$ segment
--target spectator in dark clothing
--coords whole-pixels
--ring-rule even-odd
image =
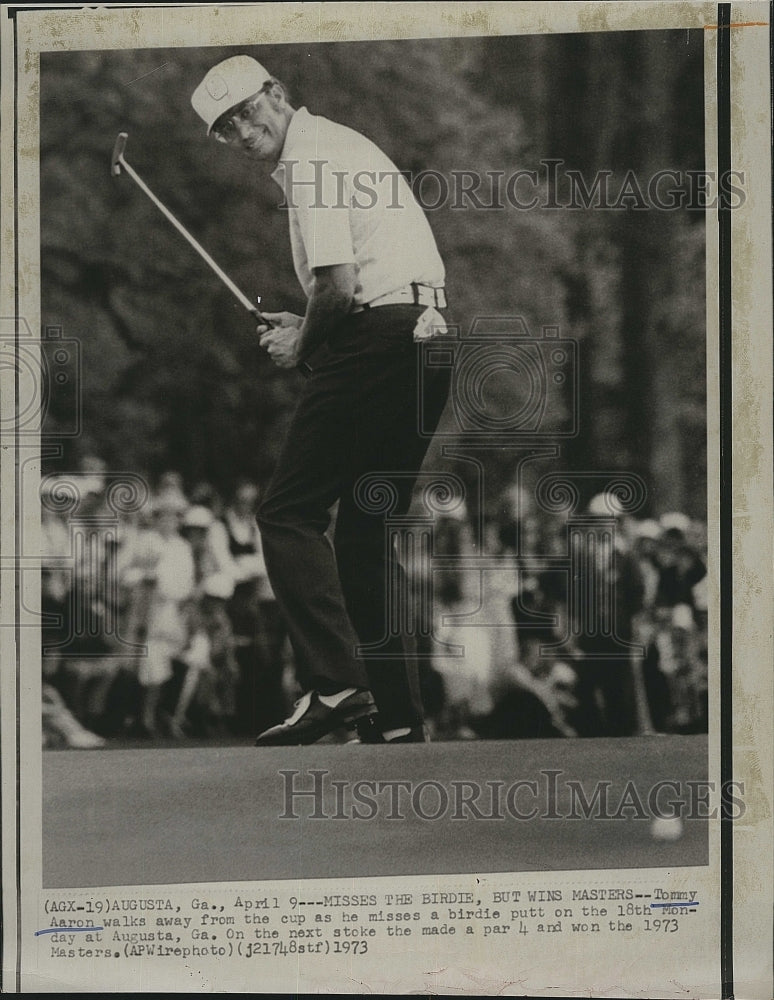
[[[706,576],[706,565],[696,549],[688,542],[686,533],[690,523],[684,515],[673,514],[662,517],[663,534],[659,540],[655,555],[658,578],[653,611],[654,636],[648,650],[645,667],[646,685],[651,702],[657,699],[660,705],[654,713],[654,726],[661,731],[691,731],[705,729],[707,716],[706,687],[698,643],[694,589]]]
[[[706,566],[696,551],[687,543],[684,533],[678,528],[670,528],[664,532],[657,550],[656,559],[659,572],[659,580],[654,604],[659,608],[673,608],[679,605],[686,605],[693,610],[694,604],[693,588],[706,576]]]
[[[584,627],[576,639],[578,649],[584,656],[575,664],[579,679],[578,694],[580,705],[578,716],[579,736],[632,736],[639,731],[638,707],[632,654],[624,646],[633,640],[633,618],[642,606],[644,591],[642,579],[636,561],[626,547],[619,520],[612,545],[597,544],[594,563],[590,566],[584,594],[586,601],[591,595],[597,603],[597,620],[593,629]],[[615,507],[613,500],[596,497],[589,506],[590,514],[610,516]],[[613,606],[606,613],[603,603],[609,588]]]

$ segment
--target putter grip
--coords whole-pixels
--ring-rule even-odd
[[[275,325],[256,308],[251,308],[251,313],[257,321],[272,328]],[[313,371],[310,365],[306,362],[302,361],[296,367],[299,372],[306,378],[310,377]]]
[[[260,312],[257,308],[253,307],[250,311],[254,318],[261,324],[273,328],[274,324]]]

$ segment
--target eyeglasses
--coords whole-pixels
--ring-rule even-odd
[[[223,121],[216,124],[212,129],[212,135],[219,141],[225,143],[232,143],[239,137],[235,122],[237,121],[244,122],[249,121],[253,108],[266,91],[263,90],[244,101],[229,115]]]

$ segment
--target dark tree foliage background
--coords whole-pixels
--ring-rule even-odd
[[[47,53],[41,63],[41,273],[44,323],[82,341],[83,434],[49,469],[70,469],[84,452],[99,452],[113,468],[154,475],[174,467],[190,482],[208,479],[225,491],[243,474],[263,481],[273,466],[301,376],[275,369],[257,345],[253,321],[129,178],[110,176],[110,156],[118,131],[129,132],[126,158],[249,296],[261,294],[263,309],[303,312],[303,301],[292,267],[282,195],[264,169],[208,139],[188,99],[209,66],[239,50],[254,55],[288,86],[293,102],[366,133],[406,172],[512,172],[527,168],[544,175],[540,160],[562,160],[559,172],[579,170],[590,187],[596,171],[608,171],[613,197],[631,169],[644,186],[656,170],[696,171],[704,168],[703,47],[700,34],[681,31],[219,48]],[[463,334],[477,316],[522,316],[535,337],[546,324],[579,342],[580,433],[561,447],[566,468],[635,471],[647,478],[652,512],[678,508],[701,518],[706,512],[705,288],[704,221],[699,211],[628,207],[622,210],[455,206],[452,195],[428,215],[447,266],[447,287]],[[504,448],[487,457],[492,484],[506,481],[513,456]],[[67,400],[54,392],[47,417],[49,435],[69,422]],[[426,204],[434,198],[430,181],[423,189]],[[492,201],[485,183],[479,198]]]

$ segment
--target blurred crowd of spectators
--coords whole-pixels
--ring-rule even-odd
[[[613,495],[599,494],[588,504],[586,524],[613,525],[611,544],[601,543],[602,531],[571,534],[571,517],[541,510],[525,490],[505,490],[498,511],[478,538],[465,511],[439,520],[434,547],[438,556],[453,555],[460,568],[434,571],[434,637],[428,645],[432,666],[424,696],[438,738],[516,738],[562,736],[625,736],[663,732],[691,733],[707,731],[708,640],[706,526],[679,512],[666,512],[656,520],[623,516]],[[480,570],[475,558],[482,547],[487,554],[501,557]]]
[[[102,745],[107,737],[157,738],[218,737],[256,732],[283,718],[292,699],[287,638],[266,573],[255,516],[259,488],[249,481],[239,482],[226,503],[209,483],[201,483],[186,492],[181,477],[173,471],[162,475],[148,502],[134,512],[100,519],[106,503],[104,469],[92,459],[90,473],[77,479],[79,494],[78,524],[91,530],[91,545],[72,536],[73,518],[42,497],[44,732],[47,743],[74,746]],[[46,480],[45,490],[56,495],[57,479]]]
[[[260,489],[254,482],[240,481],[225,500],[206,482],[187,489],[177,472],[161,476],[145,504],[118,517],[106,507],[107,471],[100,459],[88,458],[80,474],[77,531],[71,514],[46,498],[56,494],[57,477],[45,479],[42,501],[43,729],[45,746],[94,747],[112,740],[228,739],[252,736],[287,716],[296,695],[291,648],[268,580],[255,518]],[[616,516],[613,547],[599,546],[593,556],[586,596],[603,601],[602,576],[614,582],[613,635],[588,635],[570,626],[572,581],[565,565],[570,541],[567,518],[540,510],[522,491],[506,491],[481,540],[463,506],[452,515],[435,515],[432,572],[432,635],[418,635],[420,679],[430,735],[438,739],[556,737],[707,731],[707,679],[706,527],[675,511],[655,520]],[[473,564],[482,547],[496,558],[484,571]],[[611,516],[602,496],[591,501],[590,513]]]

